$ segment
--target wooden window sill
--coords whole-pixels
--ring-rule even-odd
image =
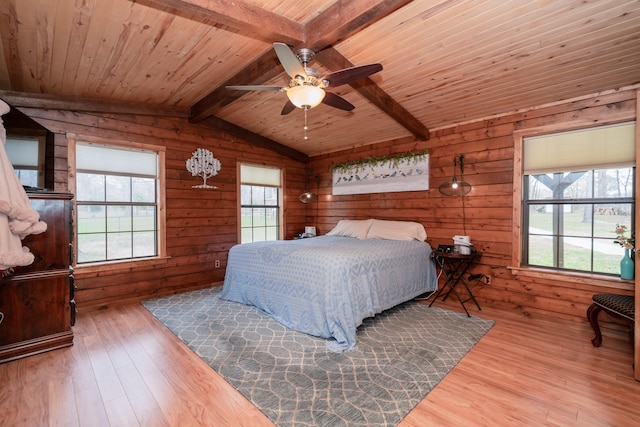
[[[131,260],[124,260],[95,263],[90,263],[74,266],[74,275],[78,278],[84,275],[95,275],[102,272],[116,273],[120,271],[124,272],[147,267],[150,267],[162,264],[166,264],[171,257],[167,256],[160,257],[146,258]]]
[[[635,280],[624,280],[617,277],[607,276],[595,274],[563,271],[551,270],[539,268],[521,267],[508,267],[512,274],[558,281],[576,282],[578,280],[584,284],[623,290],[635,290]]]

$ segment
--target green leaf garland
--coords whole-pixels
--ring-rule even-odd
[[[351,171],[357,172],[365,169],[365,167],[374,167],[389,164],[391,168],[397,167],[404,162],[411,162],[416,163],[424,159],[429,153],[427,149],[417,152],[407,152],[384,156],[374,156],[362,159],[338,163],[332,167],[332,172],[345,173]]]

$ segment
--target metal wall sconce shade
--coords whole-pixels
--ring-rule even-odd
[[[310,189],[306,189],[308,190],[301,194],[300,193],[299,199],[301,202],[306,204],[315,202],[318,200],[318,196],[315,192],[314,194]],[[319,176],[315,176],[316,184],[316,188],[319,188],[320,178]],[[307,188],[309,187],[308,182],[308,178],[307,181]]]
[[[310,191],[303,192],[305,193],[300,194],[299,199],[302,203],[311,203],[316,202],[318,198],[317,194],[314,193]]]
[[[439,186],[439,191],[443,194],[449,196],[461,196],[466,194],[470,192],[473,187],[468,183],[463,180],[464,164],[464,158],[463,154],[458,156],[454,156],[454,174],[453,179],[449,181],[444,183]],[[456,174],[456,170],[458,163],[460,167],[460,180],[457,179]]]

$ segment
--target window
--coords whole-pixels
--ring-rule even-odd
[[[43,174],[39,172],[44,169],[43,152],[44,154],[44,138],[21,138],[8,136],[6,142],[5,147],[7,154],[18,177],[22,185],[33,187],[43,187]]]
[[[163,153],[145,149],[136,149],[80,142],[75,145],[76,169],[75,179],[76,206],[77,264],[85,263],[124,260],[158,256],[159,252],[160,170],[160,161]]]
[[[277,168],[240,164],[240,239],[241,243],[261,241],[276,240],[280,238],[281,208],[280,204],[281,182],[281,171]]]
[[[522,211],[522,230],[521,265],[526,266],[604,274],[619,274],[618,264],[623,253],[621,248],[613,243],[617,223],[634,230],[635,206],[635,125],[627,123],[580,130],[523,138]]]

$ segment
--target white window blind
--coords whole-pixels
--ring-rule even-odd
[[[8,156],[12,164],[15,165],[37,167],[39,159],[39,145],[40,143],[38,139],[27,139],[7,137],[5,148]]]
[[[272,186],[280,186],[281,180],[281,174],[280,169],[262,166],[257,166],[241,164],[241,183],[246,184]]]
[[[147,176],[157,176],[158,165],[157,157],[157,153],[153,152],[139,150],[120,148],[106,147],[94,144],[84,143],[78,143],[76,147],[76,169],[86,171],[96,171],[130,175],[135,174]]]
[[[626,167],[635,165],[635,123],[631,122],[572,131],[524,138],[524,173],[529,175],[536,174],[594,169],[602,169],[614,167]]]

